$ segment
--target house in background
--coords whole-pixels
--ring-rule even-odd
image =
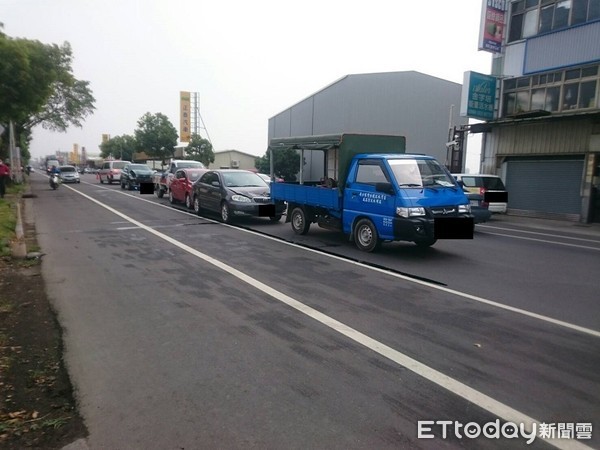
[[[221,151],[215,152],[215,158],[214,162],[210,164],[209,168],[227,168],[236,169],[255,170],[255,160],[258,156],[235,150],[225,150]]]

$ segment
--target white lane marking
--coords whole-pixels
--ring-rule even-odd
[[[206,218],[202,217],[201,219],[228,227],[270,240],[287,245],[333,259],[393,277],[441,291],[463,298],[522,315],[550,323],[596,337],[600,337],[600,331],[580,326],[529,311],[504,304],[435,284],[386,270],[386,269],[375,267],[356,261],[349,260],[345,258],[331,254],[321,252],[317,250],[302,246],[250,230],[243,228],[236,227]],[[189,215],[198,218],[197,215],[180,210],[144,199],[133,196],[131,197],[174,211]],[[80,192],[73,189],[76,192],[91,199],[96,202],[97,201]],[[122,191],[123,195],[130,195]],[[97,203],[104,206],[101,202]]]
[[[493,226],[485,224],[476,224],[479,226],[477,227],[509,231],[511,231],[519,233],[534,234],[542,236],[547,236],[562,239],[578,240],[587,242],[600,243],[600,241],[592,239],[566,236],[548,233],[544,233],[531,231],[521,230],[512,228],[502,227]]]
[[[527,237],[510,235],[501,233],[495,233],[483,231],[484,234],[506,237],[537,242],[548,243],[556,245],[568,246],[569,247],[580,248],[589,250],[600,251],[600,247],[592,247],[574,244],[560,242],[541,239],[531,238]]]
[[[360,332],[267,285],[228,265],[148,226],[85,194],[74,191],[111,212],[154,235],[220,269],[243,282],[289,306],[386,358],[460,397],[488,411],[498,417],[517,424],[522,423],[530,433],[533,424],[542,422],[525,414],[442,373]],[[577,441],[544,438],[537,435],[537,438],[562,449],[590,449]]]

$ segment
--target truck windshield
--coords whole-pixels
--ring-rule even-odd
[[[401,188],[446,187],[455,187],[454,179],[448,173],[437,161],[429,159],[393,159],[388,161],[395,177],[398,183]]]

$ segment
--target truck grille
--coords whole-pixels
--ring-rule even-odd
[[[434,216],[446,216],[444,217],[456,216],[458,213],[458,207],[456,206],[451,205],[449,206],[433,207],[432,206],[431,211]]]

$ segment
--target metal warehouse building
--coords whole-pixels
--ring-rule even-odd
[[[462,85],[413,71],[347,75],[321,90],[269,119],[268,138],[349,133],[388,134],[406,136],[407,153],[419,153],[434,156],[443,164],[446,160],[450,121],[453,127],[466,124],[468,119],[459,115]]]

